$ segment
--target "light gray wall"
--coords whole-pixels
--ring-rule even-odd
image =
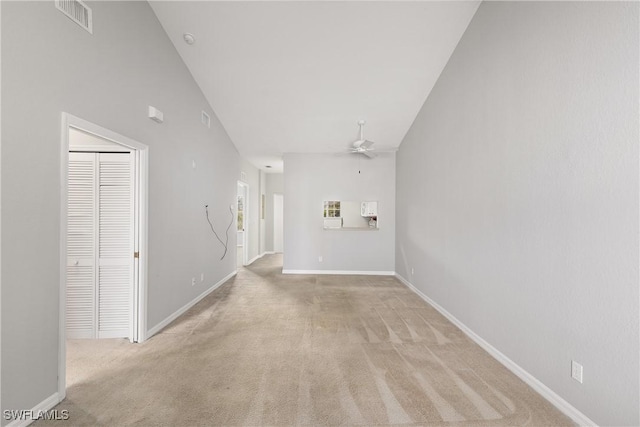
[[[348,154],[285,154],[284,162],[284,270],[323,270],[385,272],[394,271],[395,259],[394,247],[395,239],[395,153],[382,153],[374,159]],[[323,204],[324,200],[367,201],[378,201],[378,231],[333,231],[323,230]],[[319,262],[319,256],[323,256],[323,262]]]
[[[2,203],[2,409],[30,409],[57,391],[58,343],[58,308],[60,248],[60,142],[61,112],[67,112],[149,145],[149,259],[148,328],[154,326],[235,269],[233,253],[221,262],[222,249],[211,233],[205,217],[204,205],[208,204],[215,227],[223,232],[230,218],[229,206],[234,204],[240,163],[237,152],[146,2],[88,2],[93,10],[94,34],[90,35],[55,9],[53,2],[2,2]],[[148,104],[164,111],[165,123],[158,124],[146,118]],[[204,108],[212,117],[211,130],[200,124],[200,113]],[[191,277],[199,278],[201,272],[205,274],[206,281],[191,287]],[[192,160],[196,161],[197,169],[191,169]]]
[[[284,174],[267,173],[266,176],[266,195],[265,226],[265,252],[274,252],[274,194],[284,194]],[[286,205],[286,197],[284,202]]]
[[[2,362],[2,348],[1,344],[2,340],[2,332],[1,310],[2,304],[1,297],[0,295],[0,410],[3,408],[2,403],[2,395],[1,391],[2,377],[1,370]],[[1,175],[2,166],[1,153],[0,155],[0,242],[2,241],[1,235],[2,235],[1,231],[2,217],[1,213],[2,211],[2,201],[1,192],[2,184]],[[2,245],[0,244],[0,294],[1,296],[2,285],[2,262],[1,249]],[[1,152],[2,128],[1,124],[2,120],[2,114],[1,101],[0,103],[0,152]],[[2,67],[1,54],[0,57],[0,83],[2,80]],[[1,31],[2,16],[1,12],[2,8],[0,4],[0,33]],[[0,93],[1,91],[1,83],[0,85]],[[0,41],[1,39],[1,33],[0,35]],[[1,52],[1,45],[0,50]],[[1,100],[1,94],[0,97]]]
[[[248,261],[250,261],[259,255],[260,239],[260,221],[259,217],[260,191],[260,171],[245,159],[241,159],[241,171],[245,173],[245,177],[244,182],[249,185],[248,202],[248,220],[247,224],[249,225],[248,232]]]
[[[1,391],[2,379],[1,369],[2,363],[2,348],[1,344],[2,340],[2,326],[1,313],[2,301],[0,295],[0,410],[3,408],[2,403],[2,395]],[[2,166],[1,168],[2,163],[1,154],[0,155],[0,242],[2,241],[1,233],[2,215],[1,216],[2,208],[2,199],[1,195],[2,181],[1,176],[2,178]],[[2,262],[1,249],[2,245],[0,244],[0,294],[1,296],[2,284]],[[0,151],[1,153],[2,127],[2,113],[1,102],[0,103]],[[2,67],[1,54],[0,57],[0,83],[2,80]],[[0,4],[0,31],[1,33],[2,14],[2,7]],[[1,83],[0,85],[0,93],[1,91]],[[0,47],[0,53],[1,51],[1,45]],[[0,35],[0,41],[1,39],[1,34]],[[0,99],[1,100],[1,94]]]
[[[397,271],[496,348],[600,425],[639,425],[638,243],[639,205],[638,166],[639,110],[638,3],[590,2],[483,2],[402,144],[397,157]],[[584,384],[580,384],[570,378],[571,358],[584,365]]]

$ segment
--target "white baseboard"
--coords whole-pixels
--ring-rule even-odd
[[[247,264],[248,265],[250,265],[257,260],[263,257],[264,255],[265,254],[262,254],[258,255],[251,259]]]
[[[237,270],[235,270],[208,289],[191,301],[186,304],[175,312],[169,316],[152,328],[148,330],[145,339],[148,339],[160,331],[188,310],[213,291],[219,287],[228,280],[237,274]]]
[[[393,271],[356,271],[334,270],[284,270],[283,268],[282,273],[285,274],[304,274],[327,275],[366,275],[389,276],[394,276],[396,273]]]
[[[266,251],[260,256],[268,255],[272,255],[277,253],[274,251]]]
[[[470,338],[508,369],[517,376],[571,419],[581,426],[596,426],[598,425],[548,387],[513,361],[487,342],[449,312],[423,293],[407,280],[399,274],[395,273],[396,278],[404,284],[425,301],[439,312],[460,329]]]
[[[42,412],[48,411],[57,405],[61,400],[57,392],[50,396],[30,410],[23,413],[25,419],[15,419],[5,427],[25,427],[29,425],[37,419],[37,415]],[[4,412],[2,416],[6,415]]]

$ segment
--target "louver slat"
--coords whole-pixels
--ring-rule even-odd
[[[87,31],[92,34],[92,10],[80,0],[56,0],[55,3],[56,8],[66,15],[69,18]]]

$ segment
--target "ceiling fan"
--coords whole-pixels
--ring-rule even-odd
[[[362,154],[370,158],[374,158],[376,157],[375,149],[371,146],[375,143],[369,140],[365,140],[363,134],[363,128],[366,122],[364,120],[360,120],[358,123],[360,130],[360,138],[352,143],[352,148],[350,148],[350,152],[357,154]]]

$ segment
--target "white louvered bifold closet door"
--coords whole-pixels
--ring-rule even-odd
[[[67,290],[66,311],[67,338],[106,338],[129,337],[133,304],[133,198],[134,194],[133,153],[70,153],[69,155],[69,177]]]
[[[132,306],[133,254],[133,181],[131,153],[99,153],[99,263],[98,298],[99,302],[98,315],[98,338],[128,337],[129,333]]]
[[[96,252],[96,216],[97,170],[96,153],[69,153],[68,206],[67,255],[66,322],[67,338],[95,338],[95,312]]]

